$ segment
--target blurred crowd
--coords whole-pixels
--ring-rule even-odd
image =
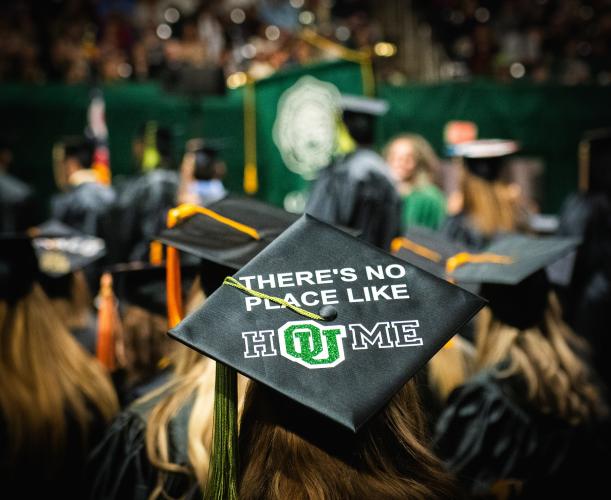
[[[605,85],[611,83],[611,2],[604,0],[544,0],[526,1],[436,0],[429,2],[418,2],[418,9],[423,19],[430,23],[435,38],[440,41],[453,64],[448,69],[449,77],[484,76],[507,80],[524,78],[537,82],[551,81],[566,84],[595,83]]]
[[[99,81],[131,80],[142,81],[167,77],[183,68],[221,68],[226,76],[238,71],[244,71],[254,78],[266,77],[281,68],[297,64],[304,64],[338,55],[321,52],[298,35],[303,29],[310,27],[339,44],[352,48],[368,47],[380,37],[380,30],[367,14],[368,5],[351,5],[351,9],[341,9],[342,2],[294,0],[221,0],[201,2],[196,0],[101,0],[65,0],[38,2],[23,0],[4,6],[0,27],[0,81],[28,81],[33,82],[60,81],[68,83]]]

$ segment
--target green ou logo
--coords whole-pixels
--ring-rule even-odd
[[[287,323],[279,329],[280,352],[286,358],[310,369],[327,368],[335,367],[345,359],[342,339],[346,337],[345,328],[340,326],[325,327],[314,321],[297,321]]]

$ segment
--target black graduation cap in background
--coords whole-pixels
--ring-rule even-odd
[[[38,281],[39,276],[38,263],[30,238],[24,235],[0,235],[0,300],[4,300],[13,303],[28,294],[31,290],[34,283]]]
[[[198,207],[176,225],[161,232],[157,239],[165,244],[204,260],[201,277],[204,290],[208,295],[222,283],[224,277],[239,269],[264,248],[297,219],[297,215],[285,211],[279,208],[254,199],[230,195],[212,204],[206,208]]]
[[[451,255],[457,249],[440,234],[433,235],[426,241],[412,231],[406,236],[422,245],[427,251],[434,252],[441,257],[439,263],[430,264],[436,266],[436,273],[471,289],[472,284],[479,286],[478,293],[491,302],[490,306],[497,317],[506,323],[524,329],[540,321],[547,305],[547,296],[552,284],[564,286],[570,281],[575,255],[575,250],[579,243],[578,238],[538,237],[515,234],[498,235],[481,253],[470,253],[463,250]],[[423,259],[419,252],[405,245],[397,252],[398,256],[415,265],[420,265]],[[417,232],[427,235],[426,230],[422,229]]]
[[[106,251],[104,240],[86,234],[55,220],[49,220],[30,231],[39,263],[40,271],[45,275],[52,278],[60,278],[85,267],[104,256]]]
[[[466,251],[466,246],[448,239],[442,233],[422,227],[414,226],[407,231],[404,236],[398,237],[393,240],[391,244],[391,251],[397,257],[425,270],[441,278],[446,278],[446,264],[447,260],[458,253]]]
[[[234,275],[234,280],[218,289],[202,306],[169,332],[172,337],[321,414],[355,432],[382,408],[393,396],[485,303],[479,297],[404,262],[307,214],[296,222]],[[282,305],[269,296],[282,299]],[[300,309],[290,308],[288,302]]]
[[[352,136],[358,144],[365,145],[369,145],[374,143],[374,135],[375,129],[374,125],[376,117],[383,115],[388,111],[389,105],[387,101],[380,99],[363,96],[347,94],[341,94],[339,104],[342,114],[343,120]]]
[[[583,137],[579,145],[579,187],[582,192],[602,192],[607,194],[611,194],[611,129],[600,129],[586,132]]]
[[[460,143],[448,146],[447,150],[448,156],[462,157],[466,167],[471,173],[488,181],[494,181],[500,176],[506,157],[518,151],[519,147],[518,143],[512,140],[494,139],[481,139]]]

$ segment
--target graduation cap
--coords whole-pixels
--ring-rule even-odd
[[[471,173],[489,181],[493,181],[498,178],[506,157],[518,151],[519,147],[518,143],[512,140],[494,139],[481,139],[447,146],[447,152],[449,156],[462,157],[467,168]]]
[[[182,316],[182,305],[178,297],[180,285],[180,272],[178,268],[178,250],[203,259],[200,277],[204,292],[208,295],[221,285],[224,277],[238,270],[296,220],[298,216],[254,199],[235,196],[228,196],[205,208],[196,205],[184,204],[170,211],[168,215],[168,229],[164,230],[156,239],[167,245],[168,314],[171,326],[176,324]]]
[[[441,278],[446,278],[446,262],[453,256],[461,252],[466,251],[466,247],[457,242],[450,240],[440,233],[427,228],[415,226],[411,228],[402,236],[395,238],[391,243],[391,252],[399,258],[405,261]]]
[[[343,121],[351,135],[357,143],[367,145],[374,143],[374,123],[376,117],[384,115],[389,110],[389,105],[387,101],[370,97],[345,94],[341,94],[339,101],[339,106],[343,113]]]
[[[444,276],[461,285],[479,284],[479,293],[490,301],[490,306],[497,316],[505,322],[522,329],[537,323],[544,313],[551,284],[558,285],[566,285],[570,281],[575,255],[575,250],[579,243],[578,238],[538,237],[515,234],[499,235],[482,252],[476,253],[461,250],[451,255],[457,249],[440,234],[426,241],[416,235],[408,233],[407,237],[414,240],[428,252],[435,252],[439,257],[439,261],[429,265],[434,265],[436,274]],[[408,246],[402,246],[397,252],[398,256],[415,265],[421,265],[423,252],[418,252]],[[426,235],[426,230],[419,230]]]
[[[169,332],[171,336],[190,347],[217,360],[217,384],[220,369],[236,370],[346,428],[355,432],[383,408],[394,395],[485,303],[479,297],[406,263],[363,241],[305,214],[220,287],[202,306]],[[220,396],[215,403],[225,405],[227,399]],[[219,415],[215,408],[215,423]]]
[[[0,300],[4,300],[13,303],[28,294],[39,277],[38,262],[29,237],[22,235],[0,235]]]
[[[39,263],[40,270],[45,275],[52,278],[60,278],[78,270],[82,269],[104,256],[106,251],[104,240],[86,234],[55,220],[50,220],[30,230],[30,235],[33,239],[33,243]]]
[[[596,192],[611,193],[611,129],[600,129],[586,132],[579,145],[579,187],[582,192]]]

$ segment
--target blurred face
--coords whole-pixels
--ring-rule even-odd
[[[397,139],[389,147],[386,160],[391,169],[392,174],[395,179],[400,182],[405,182],[410,180],[414,175],[416,168],[416,162],[413,145],[411,141],[407,139]]]

